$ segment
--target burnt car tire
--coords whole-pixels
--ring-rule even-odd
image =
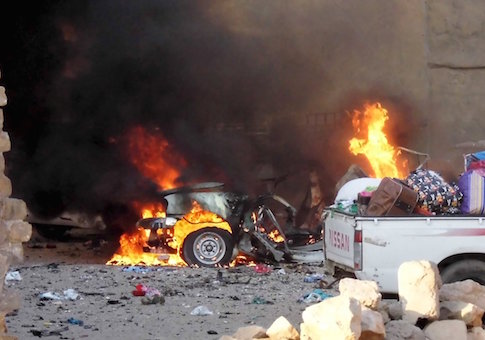
[[[188,265],[195,265],[203,267],[214,267],[226,265],[229,263],[232,257],[234,242],[230,233],[219,228],[213,227],[209,227],[207,228],[203,228],[188,235],[185,240],[182,247],[182,257]]]
[[[461,260],[453,263],[442,269],[440,274],[442,279],[443,283],[448,283],[470,279],[475,281],[482,285],[485,285],[485,262],[480,260],[469,259],[465,260]]]

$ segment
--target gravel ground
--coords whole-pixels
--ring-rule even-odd
[[[298,329],[301,322],[301,312],[309,305],[297,300],[317,288],[319,284],[304,282],[305,275],[316,273],[324,274],[324,268],[320,266],[285,264],[270,266],[271,272],[264,274],[258,273],[254,267],[242,266],[224,269],[157,267],[146,268],[140,273],[141,267],[121,267],[104,265],[116,248],[116,241],[109,241],[100,247],[92,247],[93,243],[78,238],[63,242],[51,242],[34,235],[31,242],[25,245],[25,261],[21,264],[11,266],[10,271],[19,271],[22,281],[7,281],[7,287],[15,288],[22,297],[22,305],[19,310],[6,316],[9,333],[21,339],[35,339],[42,336],[57,339],[218,339],[225,334],[233,334],[239,327],[256,324],[266,328],[280,316],[284,316]],[[132,294],[138,284],[158,290],[164,298],[164,303],[142,304],[143,297]],[[212,315],[190,315],[197,306],[206,306]],[[73,289],[79,296],[74,300],[65,299],[64,290]],[[61,300],[42,299],[40,295],[49,292],[59,295]],[[336,290],[324,290],[331,295],[337,295]],[[323,281],[332,282],[333,278],[325,276]]]

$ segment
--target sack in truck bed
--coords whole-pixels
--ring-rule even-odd
[[[384,177],[378,187],[373,193],[368,206],[366,213],[367,216],[401,216],[410,215],[414,210],[417,204],[419,194],[412,189],[403,184],[398,180],[387,177]]]

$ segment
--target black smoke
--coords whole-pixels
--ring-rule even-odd
[[[294,172],[311,164],[320,168],[325,176],[325,164],[345,152],[345,143],[331,139],[331,151],[317,147],[318,143],[310,143],[300,124],[305,118],[302,113],[318,110],[326,95],[335,91],[325,61],[331,63],[345,52],[336,48],[340,40],[360,41],[351,28],[339,29],[335,22],[325,22],[320,15],[334,17],[326,5],[311,4],[305,13],[290,3],[249,2],[245,4],[223,1],[200,2],[186,1],[91,1],[17,1],[12,9],[1,13],[2,50],[0,54],[1,82],[7,89],[8,99],[5,128],[11,135],[13,147],[7,158],[8,175],[13,181],[14,195],[23,198],[33,211],[50,217],[65,209],[117,213],[134,200],[150,200],[156,197],[157,187],[137,171],[127,158],[126,134],[131,127],[139,126],[163,135],[189,162],[180,180],[180,184],[204,180],[224,180],[231,188],[251,192],[258,175],[258,166],[265,163],[272,164],[277,175]],[[343,115],[337,127],[348,127],[348,122]]]

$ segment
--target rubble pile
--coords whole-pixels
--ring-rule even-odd
[[[485,340],[485,331],[482,320],[485,309],[485,287],[474,281],[470,280],[446,284],[442,284],[437,265],[428,261],[410,261],[402,264],[398,270],[399,300],[383,299],[375,281],[364,281],[348,278],[342,279],[339,284],[340,295],[326,299],[305,309],[302,315],[303,322],[300,326],[300,333],[283,317],[278,318],[267,330],[259,326],[249,326],[240,328],[231,336],[225,335],[219,340],[266,339],[272,340],[279,339],[293,340],[346,339],[375,340],[383,339],[394,340],[400,339],[427,340],[453,339],[458,340]]]
[[[5,322],[5,317],[7,313],[19,308],[20,300],[16,292],[5,288],[4,281],[10,263],[20,262],[23,258],[23,251],[22,242],[26,242],[30,239],[32,230],[30,224],[24,221],[27,215],[26,203],[21,200],[10,197],[12,193],[12,187],[10,179],[5,174],[5,161],[3,153],[8,152],[11,147],[10,139],[8,133],[3,130],[3,120],[4,122],[3,110],[0,108],[0,336],[0,340],[15,339],[15,337],[7,335],[7,330]],[[0,107],[4,107],[7,103],[7,99],[4,86],[0,86]]]

